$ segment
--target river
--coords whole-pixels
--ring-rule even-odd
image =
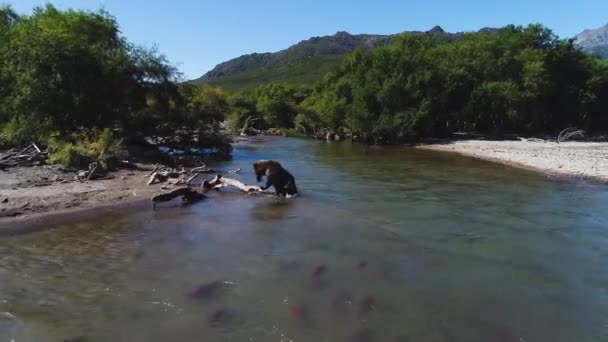
[[[512,342],[529,341],[608,341],[608,192],[605,187],[578,182],[553,181],[539,174],[457,156],[400,147],[377,148],[345,143],[328,143],[296,138],[260,138],[235,145],[234,159],[213,166],[224,169],[243,168],[242,181],[255,183],[251,165],[257,159],[278,159],[295,176],[301,195],[293,199],[279,199],[220,192],[195,205],[163,204],[157,209],[109,216],[29,234],[0,237],[0,340],[21,342],[162,341],[482,341]]]

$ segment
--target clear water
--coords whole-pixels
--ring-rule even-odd
[[[369,148],[357,145],[282,138],[266,138],[236,146],[234,159],[216,167],[244,169],[241,178],[249,184],[255,181],[250,165],[256,159],[278,158],[295,176],[302,194],[299,198],[284,200],[228,193],[214,194],[209,200],[185,208],[177,202],[157,209],[115,216],[25,235],[0,237],[0,341],[295,341],[608,341],[608,192],[605,187],[548,180],[542,176],[497,165],[453,156],[401,148]],[[205,293],[192,297],[194,289],[209,283],[218,285]]]

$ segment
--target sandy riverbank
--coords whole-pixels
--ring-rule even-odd
[[[84,215],[87,209],[93,209],[98,212],[113,211],[126,204],[147,201],[155,194],[161,191],[160,184],[149,186],[147,184],[153,165],[140,165],[137,170],[123,170],[113,173],[111,179],[84,181],[75,181],[75,173],[56,166],[22,167],[12,168],[5,171],[0,171],[0,225],[18,226],[23,222],[40,221],[41,217],[62,216],[62,213],[80,213],[72,216]]]
[[[574,177],[608,183],[608,143],[568,142],[560,143],[545,141],[496,141],[469,140],[465,141],[458,141],[447,144],[423,145],[416,147],[422,149],[458,153],[462,155],[504,164],[538,171],[552,175]]]

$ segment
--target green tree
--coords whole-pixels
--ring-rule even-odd
[[[356,139],[377,143],[391,143],[426,137],[443,136],[456,131],[470,131],[493,134],[518,133],[553,133],[570,125],[593,130],[607,130],[606,113],[599,108],[606,105],[607,62],[586,55],[574,47],[571,41],[558,39],[550,30],[539,25],[524,27],[508,26],[498,31],[466,34],[454,41],[447,41],[431,35],[402,35],[391,44],[369,51],[358,50],[349,56],[317,85],[310,97],[303,102],[296,121],[306,129],[312,128],[316,131],[346,132]]]
[[[75,10],[60,11],[51,5],[35,8],[31,15],[18,16],[7,6],[0,9],[0,145],[16,145],[33,141],[45,145],[51,140],[58,151],[61,141],[78,146],[78,139],[83,140],[84,146],[97,140],[106,141],[108,129],[130,139],[149,138],[153,141],[164,142],[174,135],[189,135],[196,148],[216,148],[229,152],[226,139],[219,132],[219,126],[227,111],[226,95],[214,89],[203,88],[196,91],[178,87],[179,74],[157,50],[133,46],[122,36],[114,18],[104,11],[91,12]]]

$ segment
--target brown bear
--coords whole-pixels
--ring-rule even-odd
[[[272,160],[258,160],[253,166],[256,176],[257,181],[261,183],[263,175],[267,177],[267,181],[265,186],[261,187],[262,190],[266,190],[272,185],[275,189],[276,196],[284,196],[288,195],[292,196],[298,193],[295,180],[293,176],[288,171],[283,168],[279,162]]]

